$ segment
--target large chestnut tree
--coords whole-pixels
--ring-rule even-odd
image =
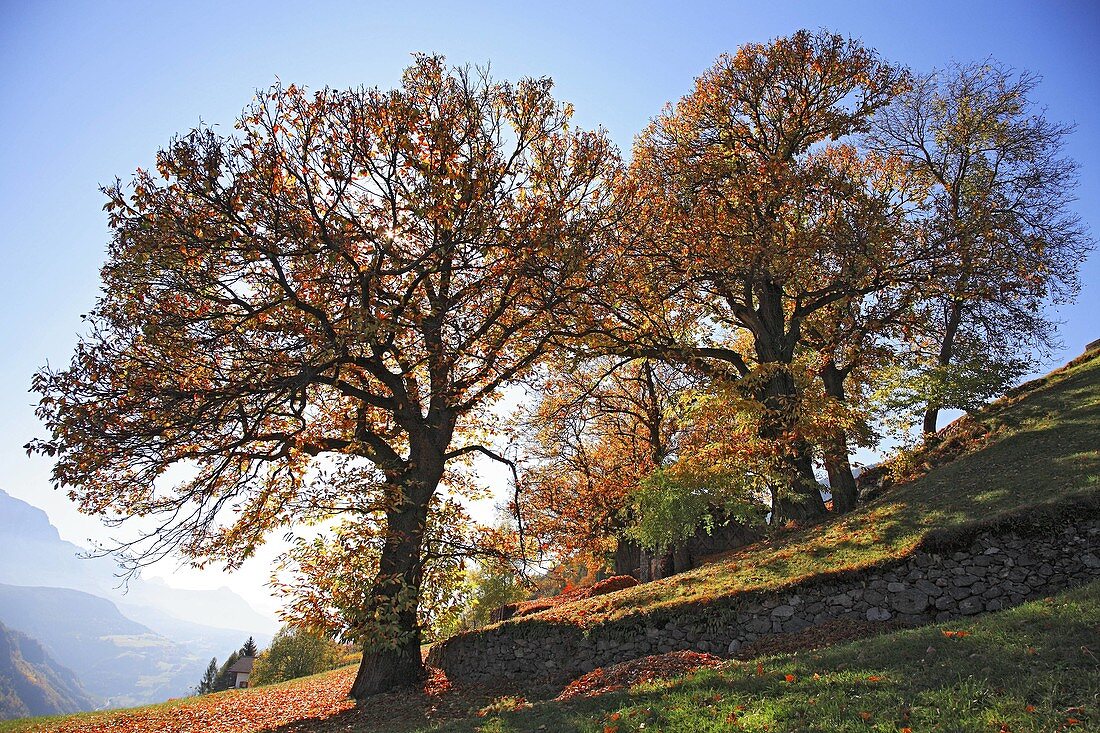
[[[556,338],[555,323],[574,297],[606,223],[607,191],[620,170],[617,153],[603,134],[570,127],[570,107],[554,101],[549,80],[494,81],[480,71],[447,68],[442,58],[423,56],[407,69],[399,88],[307,91],[292,86],[261,93],[227,136],[205,126],[174,139],[156,158],[156,171],[138,171],[129,185],[106,189],[112,241],[102,273],[103,288],[68,368],[40,370],[32,382],[49,436],[27,446],[54,459],[53,477],[88,514],[144,518],[141,536],[126,547],[138,564],[179,549],[198,563],[218,560],[232,567],[246,559],[271,531],[304,519],[340,513],[379,521],[383,540],[360,632],[366,651],[351,693],[358,699],[423,677],[417,616],[428,513],[450,463],[486,449],[479,441],[492,424],[488,409],[502,388],[538,362]]]

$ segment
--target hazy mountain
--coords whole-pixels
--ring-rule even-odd
[[[138,606],[125,603],[115,603],[122,614],[136,621],[187,649],[191,655],[197,655],[203,662],[199,676],[212,656],[224,660],[231,652],[240,648],[248,637],[252,636],[256,644],[262,649],[271,643],[272,634],[254,631],[218,628],[194,623],[178,618],[150,606]]]
[[[6,627],[0,622],[0,720],[22,717],[64,714],[95,709],[96,703],[83,689],[74,673],[54,660],[39,642],[24,634]]]
[[[174,640],[195,637],[196,625],[232,630],[260,638],[269,639],[278,626],[275,620],[256,611],[240,596],[227,587],[214,590],[189,590],[172,588],[158,579],[132,580],[125,592],[118,587],[117,568],[112,559],[79,557],[85,550],[62,539],[43,511],[0,490],[0,583],[77,589],[109,599],[127,610],[127,614]],[[178,631],[170,628],[170,618],[185,622]],[[207,634],[210,641],[224,637],[214,630]]]
[[[189,694],[209,660],[123,616],[111,601],[80,591],[58,588],[0,585],[0,620],[9,627],[33,637],[43,645],[49,654],[74,672],[91,694],[99,698],[109,707],[144,704]]]
[[[172,588],[158,578],[131,582],[129,591],[117,601],[128,606],[145,606],[158,610],[164,615],[199,624],[245,632],[245,639],[249,635],[270,637],[278,629],[275,620],[261,614],[251,607],[244,598],[225,586],[215,590],[195,590]]]
[[[62,539],[43,511],[0,490],[0,584],[0,611],[0,621],[41,641],[54,657],[73,669],[91,692],[113,706],[153,702],[188,693],[199,679],[211,657],[225,658],[251,635],[261,647],[269,643],[276,625],[274,620],[259,613],[229,587],[211,591],[174,589],[158,579],[131,581],[126,592],[119,588],[115,563],[107,558],[82,558],[83,549]]]

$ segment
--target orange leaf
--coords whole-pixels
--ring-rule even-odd
[[[868,711],[861,711],[859,714],[861,718],[865,721],[869,721],[872,717],[872,713]]]
[[[784,678],[786,682],[791,683],[792,683],[796,680],[796,676],[792,674],[786,674]]]

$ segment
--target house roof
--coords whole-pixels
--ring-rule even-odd
[[[253,668],[255,657],[251,656],[240,657],[233,665],[231,665],[228,671],[234,673],[245,673],[250,674]]]

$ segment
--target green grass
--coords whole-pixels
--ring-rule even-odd
[[[814,575],[866,567],[908,554],[933,532],[944,535],[1007,512],[1024,512],[1037,505],[1056,505],[1072,497],[1095,497],[1100,486],[1100,357],[1079,360],[1011,393],[970,418],[988,429],[984,438],[963,450],[963,455],[912,482],[896,486],[854,512],[805,529],[781,533],[701,568],[604,596],[571,603],[506,623],[533,623],[555,621],[591,625],[632,615],[710,600],[742,591],[780,587]],[[966,438],[949,439],[941,451],[957,451]]]
[[[628,691],[576,702],[541,702],[525,710],[499,713],[423,730],[494,733],[546,730],[621,733],[638,730],[689,733],[738,730],[777,733],[800,731],[860,732],[901,730],[954,732],[1100,730],[1100,586],[1100,582],[1067,593],[975,619],[898,632],[813,652],[769,657],[749,662],[732,662],[720,670],[705,670],[679,680],[639,686]],[[967,636],[945,637],[943,630],[967,632]]]
[[[786,733],[814,731],[842,733],[892,732],[993,733],[1004,730],[1019,733],[1100,730],[1100,581],[1091,585],[994,614],[897,632],[811,652],[769,656],[694,673],[680,679],[651,683],[592,699],[520,703],[513,697],[493,703],[472,694],[458,706],[470,714],[442,722],[425,722],[424,714],[433,703],[418,694],[402,698],[396,695],[324,720],[310,719],[274,729],[280,733],[334,733],[344,731],[383,733],[628,733],[698,733],[736,731]],[[0,723],[0,731],[32,730],[58,718]],[[308,684],[318,676],[255,690],[218,693],[260,695],[288,686]],[[108,714],[85,714],[64,718],[70,724],[89,723]],[[195,703],[181,700],[152,708]],[[967,635],[944,636],[944,630]]]
[[[975,619],[903,631],[811,652],[766,657],[590,700],[537,702],[514,711],[515,701],[503,699],[494,706],[484,690],[472,690],[451,701],[452,722],[429,724],[435,704],[423,695],[396,694],[322,721],[306,720],[276,729],[280,733],[325,733],[332,731],[507,733],[522,731],[621,733],[628,731],[704,732],[709,731],[904,731],[1028,731],[1100,730],[1100,586],[1099,582],[1066,594]],[[507,623],[598,623],[736,594],[740,591],[780,587],[813,575],[871,566],[907,554],[922,543],[942,541],[1005,518],[1096,507],[1100,484],[1100,357],[1079,360],[1016,391],[972,417],[982,431],[962,430],[935,452],[959,456],[910,483],[898,485],[850,515],[800,530],[784,532],[694,571],[597,598],[580,601]],[[56,721],[93,726],[119,711],[0,723],[0,733],[33,730]],[[206,703],[309,684],[320,678],[306,678],[270,688],[222,693],[205,699]],[[200,704],[192,699],[139,708],[137,712]],[[945,637],[943,630],[968,632],[966,636]]]

